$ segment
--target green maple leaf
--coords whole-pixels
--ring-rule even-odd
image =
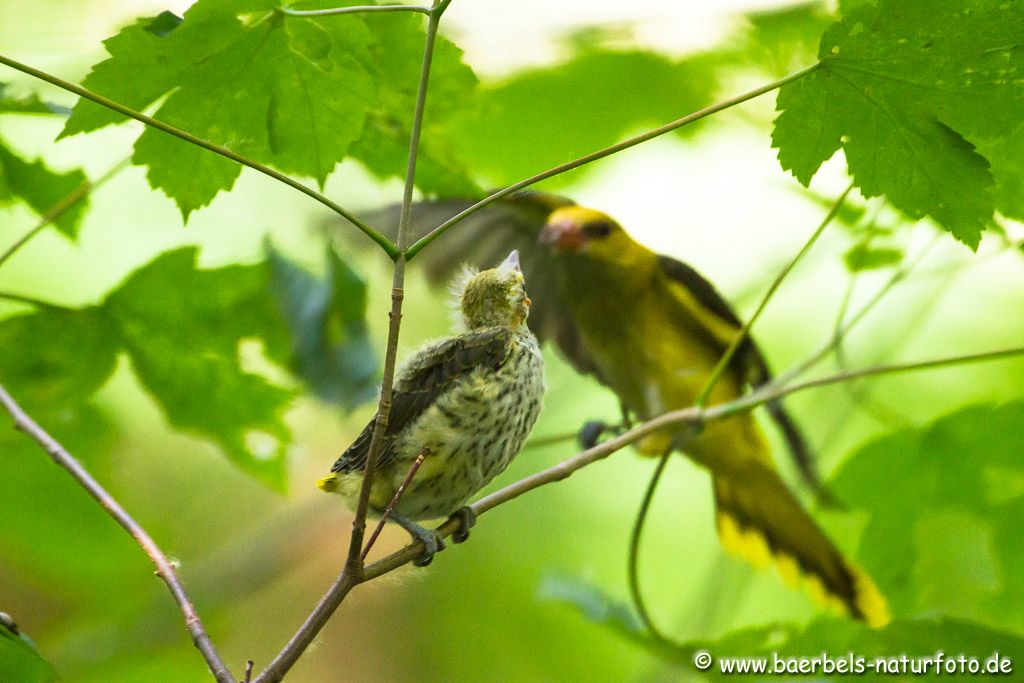
[[[273,1],[200,0],[185,15],[179,25],[164,16],[138,21],[104,43],[111,57],[95,66],[84,82],[84,86],[140,111],[166,95],[154,117],[287,173],[312,177],[322,184],[361,133],[367,113],[377,98],[375,82],[366,67],[373,37],[359,17],[324,20],[288,17],[274,11]],[[137,141],[133,162],[149,166],[149,182],[175,199],[184,216],[210,202],[219,191],[231,189],[240,172],[240,166],[154,129],[146,129]],[[90,131],[123,119],[90,102],[79,102],[61,135]]]
[[[844,18],[823,35],[819,51],[820,69],[781,88],[773,139],[781,164],[806,186],[822,164],[842,147],[855,182],[865,196],[886,195],[893,205],[914,218],[929,216],[973,249],[994,214],[993,180],[988,161],[975,147],[1018,135],[1024,116],[1024,47],[1024,8],[1018,3],[996,3],[985,0],[881,0],[878,4],[851,7]]]

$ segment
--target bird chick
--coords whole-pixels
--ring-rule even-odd
[[[458,513],[464,515],[464,529],[472,524],[472,514],[465,505],[470,498],[505,469],[523,446],[539,414],[545,389],[543,361],[537,340],[526,324],[531,302],[526,293],[517,250],[512,252],[498,267],[476,273],[469,270],[456,289],[461,320],[466,331],[419,349],[396,374],[390,413],[371,488],[370,511],[381,515],[421,453],[426,457],[389,516],[425,545],[425,552],[416,564],[427,565],[435,553],[444,547],[438,534],[415,523]],[[376,419],[376,415],[318,484],[322,490],[342,494],[353,508],[357,502]]]

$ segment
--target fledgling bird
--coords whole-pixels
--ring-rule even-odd
[[[644,420],[693,405],[722,354],[743,325],[714,286],[689,265],[641,246],[612,217],[553,194],[520,191],[471,216],[419,259],[434,280],[451,271],[450,253],[474,260],[488,259],[513,247],[522,250],[524,271],[538,300],[529,324],[543,342],[553,342],[577,370],[594,377],[616,394],[626,411]],[[788,580],[802,578],[819,601],[842,606],[847,613],[877,627],[888,621],[887,605],[869,577],[849,562],[821,530],[777,474],[767,441],[752,414],[747,413],[710,423],[696,435],[691,430],[665,429],[636,444],[640,452],[658,456],[669,450],[680,450],[711,471],[717,509],[717,528],[724,546],[758,565],[774,560]],[[724,403],[741,395],[747,386],[761,386],[772,379],[766,361],[753,341],[747,337],[716,385],[708,404]],[[806,481],[822,492],[801,434],[778,400],[766,406],[783,435]],[[414,232],[421,233],[473,204],[469,201],[422,202],[414,207]],[[375,223],[388,224],[389,209]]]
[[[474,521],[466,501],[505,469],[524,444],[540,412],[545,388],[543,361],[538,342],[526,323],[532,301],[526,292],[518,251],[513,251],[498,267],[478,272],[468,270],[456,287],[458,310],[466,331],[427,346],[413,355],[396,374],[390,414],[371,489],[370,510],[381,515],[422,450],[427,456],[389,516],[425,545],[425,552],[416,564],[427,565],[435,552],[444,547],[439,535],[415,522],[458,514],[464,515],[464,530]],[[354,507],[360,489],[376,416],[332,467],[331,474],[317,483],[323,491],[342,493]]]

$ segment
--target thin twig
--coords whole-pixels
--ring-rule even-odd
[[[643,624],[648,632],[657,640],[675,647],[675,642],[661,631],[654,622],[646,605],[640,585],[639,572],[639,551],[644,527],[654,495],[672,453],[672,449],[668,449],[660,456],[658,464],[648,484],[631,533],[627,567],[628,567],[628,583],[632,601]]]
[[[406,489],[429,453],[429,449],[423,448],[414,461],[409,471],[395,492],[391,500],[386,507],[379,521],[362,551],[360,559],[364,562],[368,554],[372,548],[383,529],[389,517],[395,506],[404,494]]]
[[[797,253],[778,274],[763,296],[756,310],[734,337],[732,341],[717,363],[696,400],[694,405],[701,406],[705,405],[717,382],[742,344],[749,336],[750,330],[757,321],[780,286],[796,265],[813,246],[841,209],[847,197],[854,187],[852,181],[836,200],[819,225]]]
[[[417,13],[430,14],[431,8],[415,5],[369,5],[367,6],[353,6],[314,10],[295,10],[285,7],[276,9],[281,13],[289,16],[300,17],[331,16],[336,15],[362,13],[412,12]]]
[[[0,255],[0,266],[5,262],[27,243],[44,229],[74,206],[90,195],[95,190],[117,175],[129,165],[132,158],[128,157],[111,168],[94,181],[87,180],[55,204],[42,215],[36,225],[27,232]]]
[[[307,648],[354,586],[364,580],[364,564],[361,556],[373,476],[378,455],[382,447],[390,412],[402,308],[406,259],[405,249],[410,218],[420,137],[434,48],[439,22],[451,0],[435,0],[429,15],[411,134],[402,208],[398,229],[392,284],[392,303],[380,399],[352,528],[347,556],[343,570],[299,629],[270,664],[256,679],[257,683],[275,683],[281,680]]]
[[[821,67],[819,62],[783,78],[741,95],[710,106],[666,124],[598,151],[586,155],[525,179],[492,194],[449,219],[415,242],[407,251],[407,259],[411,260],[425,247],[457,223],[501,198],[544,180],[580,167],[670,132],[711,115],[767,93],[806,76]]]
[[[108,513],[122,527],[132,536],[157,567],[156,573],[166,584],[184,616],[186,627],[217,681],[221,683],[234,683],[235,679],[215,648],[186,592],[171,562],[151,537],[87,471],[68,451],[38,424],[20,407],[2,385],[0,385],[0,402],[13,419],[15,427],[37,442],[56,464],[65,469]]]
[[[49,83],[133,119],[267,175],[312,198],[342,216],[374,241],[393,259],[397,257],[397,248],[382,234],[363,222],[350,212],[320,193],[286,175],[224,147],[218,145],[130,108],[79,86],[22,63],[0,55],[0,63]]]
[[[804,361],[776,378],[776,383],[787,384],[797,377],[802,375],[820,362],[840,344],[845,340],[851,330],[877,306],[894,286],[906,278],[924,259],[942,236],[937,233],[934,239],[923,249],[911,263],[897,270],[892,276],[852,318],[834,330],[828,341],[817,351]]]

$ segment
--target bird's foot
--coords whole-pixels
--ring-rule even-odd
[[[428,566],[432,561],[434,555],[445,549],[445,544],[440,534],[435,529],[427,529],[404,517],[392,514],[391,518],[399,524],[409,533],[413,540],[417,540],[423,543],[424,550],[420,557],[413,561],[414,565],[420,567]]]
[[[582,448],[587,449],[594,447],[607,432],[614,435],[619,435],[628,430],[631,426],[627,421],[619,424],[609,424],[600,420],[592,420],[585,423],[578,432],[577,440]]]
[[[464,506],[451,515],[451,517],[459,520],[460,524],[459,528],[452,534],[452,540],[457,544],[465,542],[469,537],[471,528],[476,525],[477,515],[469,506]]]

